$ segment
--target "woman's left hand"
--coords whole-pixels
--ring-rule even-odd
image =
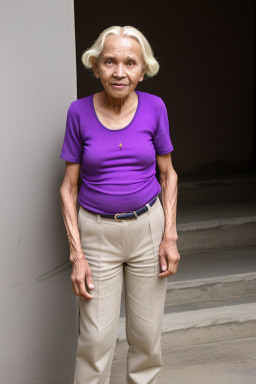
[[[176,242],[168,242],[164,240],[161,241],[159,248],[159,258],[161,273],[160,271],[159,277],[160,277],[164,278],[176,273],[178,267],[179,259],[180,261],[180,256],[178,251]]]

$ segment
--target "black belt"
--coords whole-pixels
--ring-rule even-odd
[[[137,217],[146,212],[148,209],[147,205],[144,206],[135,211],[127,213],[106,214],[101,214],[100,213],[101,217],[114,219],[117,221],[121,221],[126,219],[130,219],[134,218],[137,219]],[[158,195],[157,195],[147,204],[150,206],[151,206],[156,202]],[[118,219],[117,217],[118,215]]]

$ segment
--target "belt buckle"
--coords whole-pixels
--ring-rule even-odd
[[[114,215],[114,219],[119,222],[123,221],[122,220],[121,218],[121,220],[117,219],[116,215],[120,215],[125,214],[127,213],[117,213]]]
[[[116,215],[128,214],[126,213],[116,213],[114,216],[115,220],[121,222],[122,220],[117,219]],[[138,216],[136,212],[136,211],[131,212],[134,213],[135,217],[135,221],[138,217]]]

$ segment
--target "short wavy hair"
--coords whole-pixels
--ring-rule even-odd
[[[95,41],[90,48],[83,52],[81,59],[83,64],[86,68],[91,69],[93,60],[98,59],[103,50],[104,44],[106,37],[112,34],[119,36],[124,36],[133,38],[138,41],[140,45],[143,59],[145,64],[146,70],[145,74],[149,77],[155,76],[158,72],[160,67],[158,62],[155,58],[151,47],[148,41],[144,35],[136,28],[131,26],[123,26],[125,27],[117,26],[113,26],[104,30]]]

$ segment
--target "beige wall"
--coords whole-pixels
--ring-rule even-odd
[[[1,128],[0,152],[1,160],[1,236],[0,295],[1,299],[0,332],[0,383],[5,384],[43,384],[72,383],[75,353],[76,333],[75,299],[69,278],[70,274],[67,242],[61,216],[59,190],[64,170],[64,162],[59,159],[65,126],[66,113],[69,103],[76,98],[75,46],[74,31],[73,0],[0,0],[1,77],[1,100],[0,104]]]

